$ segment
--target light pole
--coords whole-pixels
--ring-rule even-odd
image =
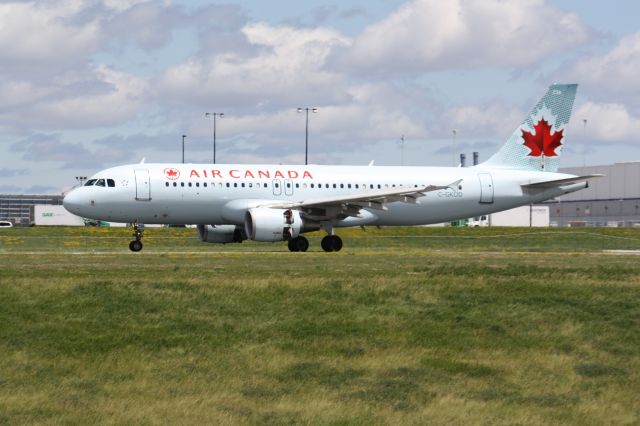
[[[218,117],[222,118],[224,115],[224,113],[218,112],[206,112],[204,117],[213,117],[213,164],[216,164],[216,118]]]
[[[182,162],[184,165],[185,161],[185,138],[188,136],[183,134],[182,137]]]
[[[308,137],[309,117],[309,110],[313,113],[317,113],[319,109],[315,108],[310,108],[308,107],[304,108],[300,108],[300,106],[297,110],[298,113],[302,113],[304,110],[306,113],[306,117],[305,138],[305,165],[309,164],[308,163]]]
[[[587,149],[586,134],[587,120],[586,118],[582,120],[583,122],[583,169],[586,165],[586,157]]]
[[[79,186],[83,186],[84,182],[88,179],[87,178],[86,176],[76,176],[75,179],[79,182]]]
[[[455,156],[456,141],[457,131],[458,130],[454,129],[452,131],[453,138],[451,150],[452,154],[452,164],[455,168],[456,163]]]

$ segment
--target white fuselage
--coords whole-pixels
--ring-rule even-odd
[[[489,167],[481,165],[467,168],[443,167],[322,166],[186,164],[134,164],[105,169],[90,179],[111,179],[113,186],[84,186],[75,189],[65,197],[65,208],[82,217],[115,222],[136,222],[150,224],[227,224],[242,225],[248,209],[277,201],[290,202],[327,198],[402,188],[423,187],[429,185],[446,185],[461,179],[456,187],[429,192],[419,198],[417,204],[398,202],[388,203],[384,209],[365,208],[357,216],[332,221],[332,226],[388,225],[415,225],[436,223],[481,215],[541,201],[584,188],[587,182],[574,183],[552,188],[522,188],[522,184],[574,176],[564,174]]]

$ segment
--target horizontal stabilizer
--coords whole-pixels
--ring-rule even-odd
[[[528,183],[521,184],[522,187],[529,188],[551,188],[561,186],[567,184],[585,181],[589,179],[594,178],[603,177],[603,174],[593,174],[591,175],[577,176],[569,178],[550,180]]]

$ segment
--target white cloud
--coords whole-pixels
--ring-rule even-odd
[[[101,64],[95,71],[95,78],[99,81],[105,83],[107,90],[96,93],[83,94],[83,93],[56,99],[38,104],[34,108],[37,114],[50,123],[58,123],[52,127],[91,127],[117,124],[119,122],[134,119],[137,112],[143,103],[148,86],[146,80],[121,72],[109,68]]]
[[[483,105],[466,105],[450,108],[444,115],[444,121],[449,127],[448,131],[450,136],[452,130],[456,129],[459,138],[468,139],[491,138],[499,137],[504,138],[500,142],[504,142],[520,124],[525,116],[524,112],[503,102],[494,101]]]
[[[70,19],[77,10],[77,6],[70,2],[49,4],[51,3],[22,2],[0,4],[0,48],[2,52],[4,68],[12,68],[46,66],[62,64],[68,66],[83,58],[100,44],[101,38],[97,19],[81,23],[72,23]]]
[[[587,102],[579,107],[576,111],[571,122],[570,131],[572,135],[581,135],[586,131],[586,137],[591,140],[596,140],[608,143],[618,143],[637,144],[637,139],[640,132],[640,117],[633,116],[627,109],[625,105],[617,103],[605,103]],[[587,127],[583,130],[583,119],[587,119]]]
[[[343,86],[342,76],[323,69],[326,58],[336,45],[344,45],[349,41],[337,32],[329,29],[320,28],[312,29],[299,29],[283,26],[273,26],[262,23],[246,25],[242,31],[248,42],[257,49],[247,54],[231,52],[202,57],[194,57],[183,63],[167,70],[159,80],[160,94],[170,96],[179,101],[195,101],[209,103],[216,102],[231,105],[246,102],[255,104],[264,101],[274,103],[286,99],[286,103],[310,99],[317,103],[330,102],[343,97],[339,88]]]
[[[617,99],[621,96],[634,98],[640,102],[640,54],[640,31],[626,36],[619,40],[612,50],[603,55],[598,55],[578,61],[570,72],[579,82],[589,86],[594,95],[599,98],[611,97],[612,93]]]
[[[375,74],[390,72],[406,73],[454,68],[473,68],[499,66],[522,67],[532,65],[551,54],[567,47],[583,43],[589,38],[589,31],[576,15],[546,4],[543,0],[525,0],[514,2],[507,2],[499,0],[416,0],[403,6],[384,20],[368,27],[354,42],[351,48],[341,53],[336,60],[348,68]]]

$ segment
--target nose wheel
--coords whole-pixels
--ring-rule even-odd
[[[133,230],[133,235],[135,239],[135,240],[130,242],[129,245],[129,249],[133,252],[138,252],[142,250],[143,246],[141,240],[143,237],[143,230],[139,227],[137,223],[134,223],[133,226],[134,232]]]
[[[326,252],[340,251],[343,245],[342,239],[336,235],[326,235],[321,241],[321,245],[322,249]]]

